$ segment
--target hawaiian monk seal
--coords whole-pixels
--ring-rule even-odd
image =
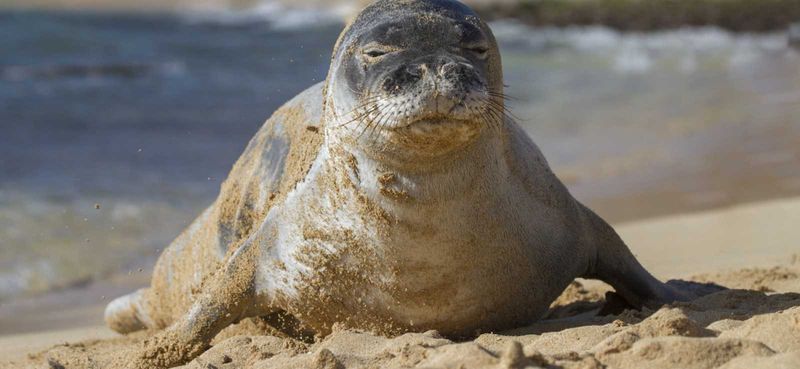
[[[390,334],[434,329],[452,337],[516,327],[540,318],[551,303],[576,276],[608,281],[629,304],[640,306],[687,299],[689,294],[657,281],[639,263],[608,224],[573,198],[552,172],[537,146],[505,112],[500,54],[491,30],[470,8],[453,0],[379,0],[363,10],[342,34],[335,48],[327,82],[309,88],[275,113],[255,136],[223,185],[219,198],[163,253],[156,266],[151,287],[111,302],[105,316],[110,327],[122,333],[147,328],[167,328],[145,344],[136,365],[144,367],[167,367],[183,363],[200,354],[219,330],[245,317],[287,314],[318,335],[327,335],[334,323]]]

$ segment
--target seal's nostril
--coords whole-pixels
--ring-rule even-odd
[[[383,90],[391,92],[396,92],[407,86],[411,86],[420,80],[426,74],[426,68],[424,65],[413,64],[401,66],[396,69],[388,76],[383,80],[382,85]]]
[[[410,76],[415,77],[420,77],[423,75],[424,71],[423,67],[419,65],[409,65],[406,69],[406,71]]]
[[[390,77],[385,78],[381,86],[384,91],[389,91],[393,90],[396,85],[393,78],[390,75]]]
[[[459,68],[459,64],[454,62],[447,62],[442,65],[439,70],[440,75],[445,75]]]

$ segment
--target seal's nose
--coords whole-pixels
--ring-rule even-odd
[[[422,100],[422,110],[437,113],[446,114],[464,101],[470,89],[477,85],[478,78],[477,73],[469,62],[460,59],[449,54],[441,54],[439,55],[429,56],[419,60],[415,65],[422,67],[422,74],[418,77],[430,84],[429,94]]]
[[[434,66],[436,71],[441,75],[445,75],[446,72],[455,68],[458,64],[457,60],[455,60],[453,56],[449,55],[438,55],[434,60]]]
[[[441,64],[438,69],[439,78],[451,81],[449,82],[460,84],[468,84],[478,79],[477,74],[474,68],[471,64],[454,60],[451,59]]]
[[[399,67],[393,72],[383,81],[382,88],[388,92],[397,92],[407,86],[415,84],[425,76],[427,70],[427,66],[423,64],[407,64]]]

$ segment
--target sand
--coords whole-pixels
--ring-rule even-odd
[[[655,311],[626,311],[618,315],[598,316],[591,310],[581,313],[576,309],[573,316],[543,321],[514,331],[483,334],[471,341],[455,342],[442,337],[435,331],[410,334],[389,338],[353,330],[339,329],[320,342],[308,344],[286,338],[248,333],[246,329],[239,329],[233,337],[221,339],[208,351],[182,368],[513,368],[536,367],[563,368],[717,368],[800,367],[800,266],[796,263],[768,269],[754,269],[699,275],[691,279],[734,282],[740,287],[754,289],[723,291],[689,303],[672,304]],[[41,335],[19,336],[0,340],[0,353],[6,355],[13,350],[17,355],[2,368],[36,368],[48,365],[52,368],[101,368],[118,366],[120,355],[136,347],[146,335],[61,344],[25,357],[19,355],[23,346],[38,349],[57,340],[52,337],[75,339],[85,337],[86,331],[80,330]],[[586,297],[570,303],[585,308],[599,308],[596,290],[604,286],[580,287],[573,285],[571,294]],[[102,331],[93,336],[105,336]]]
[[[785,263],[787,255],[800,254],[800,197],[737,205],[720,209],[688,214],[675,215],[654,219],[615,225],[617,231],[648,270],[658,277],[664,279],[684,277],[701,271],[728,270],[752,267],[767,267]]]
[[[546,320],[510,331],[483,334],[470,341],[454,342],[433,331],[390,338],[336,327],[331,335],[314,344],[266,334],[263,326],[249,321],[218,335],[211,349],[182,368],[535,368],[726,368],[800,368],[800,232],[795,226],[800,218],[800,199],[789,199],[700,213],[626,224],[617,227],[647,267],[661,277],[678,277],[701,282],[715,282],[731,288],[687,303],[672,304],[653,311],[624,311],[615,315],[601,316],[597,314],[608,286],[594,281],[577,281],[556,301]],[[0,368],[109,368],[125,365],[125,354],[137,348],[149,333],[140,333],[125,337],[117,336],[102,327],[35,334],[0,337]]]

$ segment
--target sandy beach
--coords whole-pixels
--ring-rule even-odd
[[[557,300],[545,320],[508,332],[483,333],[472,341],[454,342],[431,332],[405,335],[393,338],[379,337],[366,332],[340,330],[319,342],[310,344],[266,334],[262,325],[249,321],[223,331],[217,338],[213,348],[185,368],[486,368],[515,368],[530,367],[575,368],[795,368],[800,365],[800,232],[796,226],[800,220],[800,197],[622,224],[616,227],[646,267],[661,279],[678,278],[701,282],[712,282],[731,288],[687,303],[676,303],[657,310],[628,311],[606,316],[597,315],[608,286],[594,281],[577,281]],[[86,314],[83,321],[71,321],[74,325],[52,322],[57,329],[31,334],[0,336],[0,356],[3,360],[2,368],[94,368],[117,367],[124,362],[124,353],[132,351],[147,335],[118,336],[99,325],[99,316]],[[25,321],[37,316],[74,318],[56,301],[49,310],[16,310],[14,319]],[[87,291],[79,310],[97,312],[102,309],[103,301]],[[88,291],[102,291],[103,286],[91,286]]]
[[[621,311],[605,301],[611,287],[596,281],[578,280],[563,293],[543,320],[507,332],[483,332],[469,341],[453,341],[432,331],[389,338],[343,328],[314,344],[277,336],[258,320],[248,320],[219,334],[212,349],[183,368],[212,369],[249,368],[684,368],[689,369],[800,368],[800,157],[800,77],[797,51],[787,48],[783,34],[733,34],[714,28],[647,33],[620,33],[606,28],[530,29],[515,23],[499,22],[493,26],[501,41],[517,115],[572,193],[612,223],[643,265],[661,280],[678,279],[723,285],[729,290],[655,310]],[[16,106],[1,112],[0,128],[0,156],[14,159],[0,162],[0,247],[0,368],[120,369],[149,333],[120,336],[103,326],[103,311],[109,300],[148,285],[153,261],[169,241],[214,197],[230,165],[266,115],[297,91],[325,76],[329,50],[346,9],[329,14],[253,6],[275,4],[250,0],[8,0],[0,8],[37,8],[47,12],[8,12],[0,25],[16,51],[0,58],[0,95]],[[329,9],[354,1],[301,0],[290,4],[306,10],[324,5]],[[472,6],[492,0],[471,0]]]

